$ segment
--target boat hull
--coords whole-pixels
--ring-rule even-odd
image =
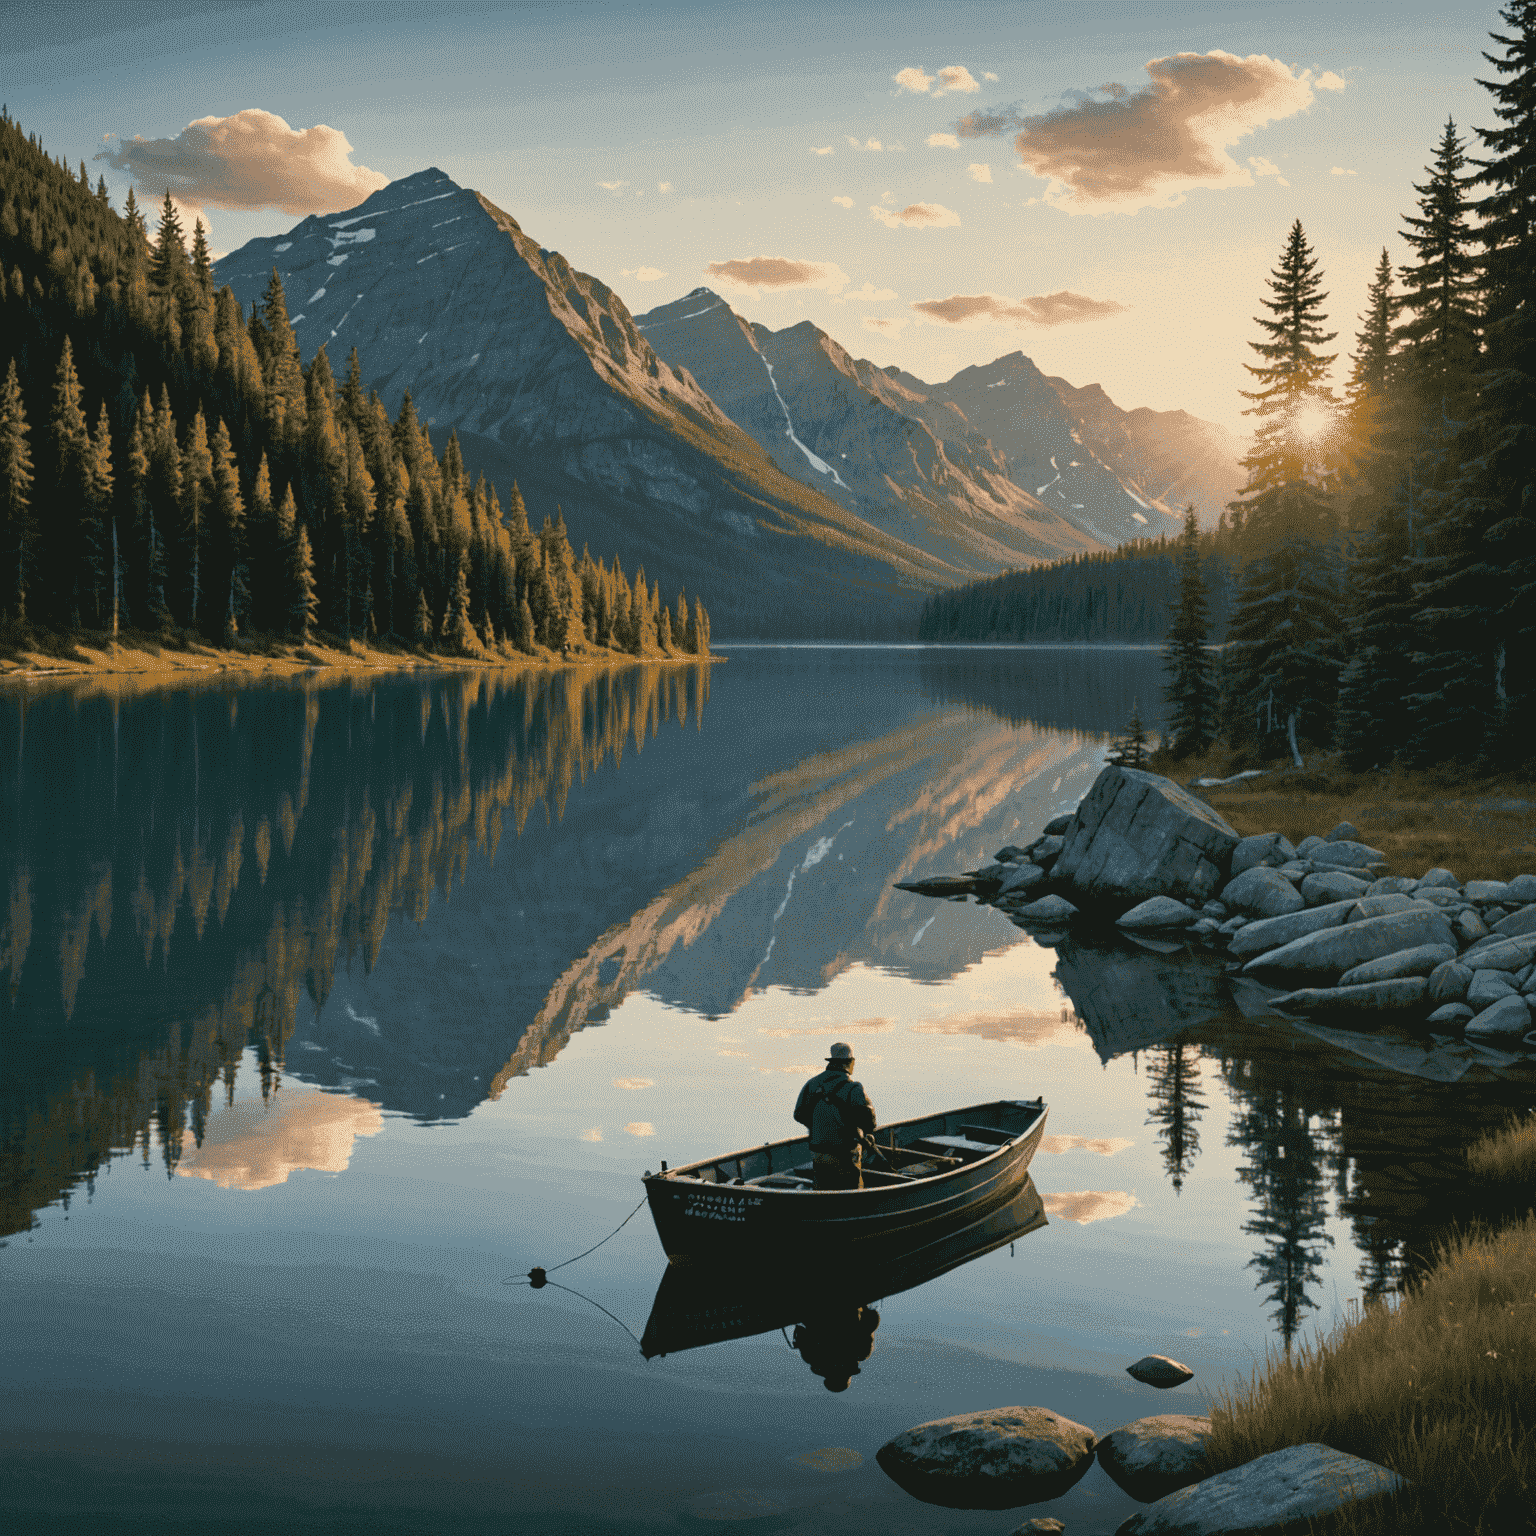
[[[911,1247],[963,1228],[1018,1194],[1042,1137],[1047,1110],[1041,1101],[999,1101],[997,1105],[975,1106],[886,1128],[881,1134],[895,1136],[897,1146],[973,1121],[990,1110],[995,1118],[1013,1118],[1012,1139],[986,1155],[943,1172],[901,1183],[839,1191],[767,1188],[744,1182],[716,1182],[708,1174],[756,1167],[810,1155],[805,1140],[778,1143],[645,1178],[644,1183],[657,1232],[669,1257],[706,1257],[757,1250],[771,1253],[810,1245],[821,1251],[856,1255],[883,1243]]]

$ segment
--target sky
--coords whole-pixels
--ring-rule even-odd
[[[306,214],[349,208],[388,181],[434,165],[513,215],[531,237],[610,285],[636,313],[709,285],[748,318],[776,329],[810,319],[853,353],[936,382],[1015,350],[1077,386],[1098,382],[1122,408],[1184,409],[1240,431],[1259,304],[1292,222],[1300,219],[1322,267],[1343,382],[1372,270],[1384,246],[1398,264],[1410,254],[1399,233],[1448,116],[1464,133],[1493,124],[1483,51],[1500,24],[1495,4],[1111,0],[970,5],[785,0],[773,7],[660,3],[293,3],[289,0],[61,0],[8,17],[0,67],[8,110],[52,152],[104,176],[118,208],[131,184],[153,206],[169,184],[187,219],[203,217],[216,253],[289,228]]]

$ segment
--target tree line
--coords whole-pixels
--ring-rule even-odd
[[[167,192],[153,241],[131,189],[121,216],[111,207],[102,178],[93,191],[83,161],[77,177],[0,113],[0,302],[6,363],[0,389],[0,620],[12,633],[181,629],[224,644],[254,633],[307,639],[313,631],[468,653],[609,648],[632,654],[708,654],[710,618],[698,599],[667,602],[654,582],[572,548],[560,510],[534,533],[515,483],[505,508],[482,476],[471,484],[455,434],[438,457],[408,394],[392,421],[376,393],[365,391],[355,348],[339,385],[323,346],[303,367],[277,270],[248,317],[228,286],[217,291],[201,220],[189,243]]]
[[[1009,572],[935,593],[925,601],[918,623],[919,639],[932,643],[963,641],[1002,642],[1162,642],[1167,635],[1178,584],[1178,542],[1159,537],[1132,541],[1113,550],[1090,553]],[[1215,640],[1223,636],[1234,589],[1231,530],[1225,526],[1201,536],[1200,552]]]

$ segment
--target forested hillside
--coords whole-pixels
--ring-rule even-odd
[[[1011,572],[934,595],[925,603],[919,623],[919,639],[929,641],[1158,643],[1166,638],[1178,591],[1178,541],[1161,538],[1136,541],[1120,548]],[[1212,642],[1223,639],[1232,602],[1233,577],[1226,539],[1219,530],[1201,536],[1202,571],[1209,596]]]
[[[121,216],[82,165],[77,178],[7,116],[0,118],[0,367],[0,617],[13,644],[32,631],[186,630],[226,644],[257,633],[304,638],[317,626],[345,640],[374,636],[468,653],[608,646],[634,654],[708,651],[709,619],[699,601],[667,600],[644,576],[572,551],[558,508],[534,534],[515,484],[505,508],[483,477],[471,484],[455,436],[438,457],[407,396],[394,420],[365,388],[355,350],[339,386],[323,347],[303,368],[277,273],[248,316],[229,288],[217,291],[201,223],[188,243],[168,197],[152,241],[131,193]]]

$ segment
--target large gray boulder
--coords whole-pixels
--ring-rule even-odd
[[[1460,890],[1461,883],[1451,870],[1436,866],[1420,877],[1420,888],[1454,888]]]
[[[1366,894],[1372,896],[1392,893],[1403,894],[1412,894],[1417,888],[1420,882],[1414,877],[1384,876],[1372,882]]]
[[[1321,1444],[1308,1444],[1277,1451],[1174,1492],[1136,1513],[1117,1528],[1116,1536],[1255,1536],[1276,1530],[1304,1530],[1310,1521],[1320,1523],[1349,1505],[1363,1503],[1406,1488],[1406,1481],[1386,1468]]]
[[[1064,927],[1079,913],[1077,907],[1059,895],[1052,894],[1030,902],[1023,906],[1012,909],[1010,916],[1028,925],[1043,927]]]
[[[1474,974],[1468,967],[1453,959],[1439,966],[1430,974],[1428,988],[1428,1001],[1434,1004],[1442,1004],[1460,1002],[1465,998]]]
[[[1456,959],[1456,951],[1452,945],[1423,945],[1394,953],[1353,968],[1339,977],[1340,987],[1412,976],[1429,976],[1441,966]]]
[[[953,1508],[1002,1509],[1053,1499],[1070,1489],[1092,1465],[1095,1436],[1091,1430],[1048,1409],[1037,1407],[1004,1407],[922,1423],[892,1438],[875,1453],[878,1464],[905,1491],[922,1501]]]
[[[1162,930],[1187,927],[1195,922],[1197,914],[1182,902],[1167,896],[1156,896],[1143,901],[1117,918],[1117,926],[1133,930]]]
[[[1357,985],[1300,989],[1271,999],[1271,1006],[1308,1015],[1354,1015],[1367,1019],[1380,1014],[1422,1011],[1428,982],[1421,976],[1411,976]]]
[[[1161,894],[1204,901],[1214,896],[1225,881],[1239,834],[1208,806],[1165,777],[1140,770],[1106,766],[1081,804],[1053,873],[1074,894],[1084,899],[1143,898]]]
[[[1047,878],[1045,871],[1032,862],[1020,862],[1006,866],[1007,872],[1002,879],[997,895],[1005,895],[1017,892],[1022,893],[1042,884]]]
[[[1523,873],[1509,883],[1506,903],[1527,904],[1536,903],[1536,874]]]
[[[1373,918],[1314,933],[1248,961],[1244,971],[1286,977],[1334,980],[1352,967],[1407,949],[1429,944],[1455,946],[1449,925],[1441,913],[1422,909]]]
[[[1519,937],[1536,932],[1536,905],[1527,905],[1519,910],[1511,913],[1493,925],[1493,932],[1505,937]],[[1521,879],[1529,878],[1522,875]]]
[[[1349,840],[1327,841],[1323,846],[1313,849],[1308,856],[1315,865],[1320,867],[1327,866],[1342,868],[1363,869],[1378,865],[1385,866],[1387,862],[1385,855],[1380,851],[1358,842]]]
[[[1518,971],[1531,962],[1536,953],[1536,934],[1515,937],[1491,936],[1462,952],[1461,962],[1474,971],[1487,968],[1510,971]]]
[[[1531,1028],[1531,1009],[1525,997],[1515,994],[1501,999],[1475,1015],[1466,1025],[1464,1038],[1469,1042],[1498,1042],[1507,1044],[1521,1039]]]
[[[1468,900],[1480,906],[1501,904],[1508,900],[1509,885],[1505,882],[1493,880],[1471,880],[1466,883],[1463,892]]]
[[[1267,833],[1241,838],[1233,852],[1230,864],[1231,873],[1235,877],[1252,868],[1262,866],[1276,867],[1295,860],[1296,848],[1280,833]]]
[[[1338,901],[1364,897],[1368,889],[1368,882],[1352,874],[1342,871],[1320,871],[1308,875],[1301,881],[1300,892],[1306,905],[1311,906],[1327,905]]]
[[[1358,841],[1360,835],[1358,829],[1351,823],[1346,820],[1338,823],[1325,836],[1324,841],[1331,843],[1345,841]]]
[[[1265,866],[1253,866],[1227,883],[1221,891],[1221,899],[1228,907],[1258,918],[1278,917],[1302,909],[1305,903],[1302,895],[1290,881],[1276,870]]]
[[[1367,893],[1361,897],[1348,920],[1355,921],[1412,909],[1414,902],[1410,897],[1401,893],[1390,893],[1374,896]]]
[[[1132,1497],[1146,1504],[1201,1480],[1205,1473],[1206,1448],[1212,1426],[1209,1417],[1167,1414],[1139,1419],[1099,1439],[1096,1450],[1099,1463],[1115,1482]]]
[[[1485,969],[1473,972],[1465,999],[1476,1015],[1505,997],[1516,995],[1520,992],[1511,972]]]
[[[1355,901],[1347,899],[1335,903],[1314,907],[1284,916],[1250,922],[1232,934],[1228,951],[1235,957],[1244,958],[1280,947],[1294,940],[1324,929],[1343,925],[1356,905]]]

